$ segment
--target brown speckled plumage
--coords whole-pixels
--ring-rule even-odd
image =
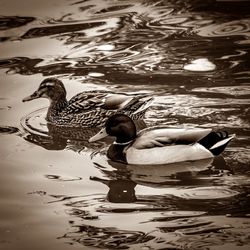
[[[99,90],[95,91],[88,91],[77,94],[68,101],[67,102],[65,88],[62,82],[55,78],[46,78],[40,85],[37,91],[36,91],[30,96],[23,99],[23,101],[29,101],[41,97],[48,98],[50,102],[46,118],[49,123],[60,126],[75,127],[91,127],[103,125],[109,116],[118,113],[122,113],[128,115],[134,120],[138,120],[143,118],[145,113],[148,108],[152,98],[145,95],[130,95]]]

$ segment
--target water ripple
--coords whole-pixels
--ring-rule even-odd
[[[64,181],[62,182],[69,181],[78,181],[83,179],[80,177],[69,176],[65,176],[53,175],[49,174],[44,176],[47,178],[53,180]]]
[[[240,86],[231,86],[213,87],[202,87],[193,89],[192,91],[197,92],[211,93],[215,94],[219,94],[219,95],[223,94],[231,96],[242,96],[242,97],[246,96],[250,96],[250,86],[246,85],[242,85]]]
[[[87,225],[82,224],[73,226],[78,230],[73,232],[65,234],[62,238],[72,240],[77,242],[85,246],[101,248],[118,249],[127,249],[131,246],[137,245],[143,243],[145,243],[155,238],[155,237],[146,234],[142,232],[138,231],[119,230],[116,228],[110,228],[108,227],[104,228]]]
[[[131,0],[119,1],[73,0],[55,1],[48,3],[49,8],[37,8],[31,13],[20,8],[33,1],[20,2],[7,12],[18,13],[0,17],[0,49],[3,53],[0,64],[3,79],[0,115],[6,120],[0,128],[1,138],[7,141],[10,136],[10,144],[3,143],[3,169],[11,170],[3,173],[3,180],[25,181],[25,190],[30,187],[28,194],[35,195],[34,206],[29,207],[48,217],[47,208],[63,216],[53,216],[55,226],[58,219],[68,220],[68,225],[60,229],[56,227],[53,235],[42,235],[45,239],[62,233],[60,239],[68,244],[77,244],[84,248],[90,247],[116,249],[205,249],[245,247],[250,244],[248,234],[250,225],[246,219],[249,215],[249,162],[250,156],[249,139],[249,98],[250,94],[249,47],[250,24],[249,15],[244,9],[228,8],[228,1],[179,0],[175,1]],[[108,160],[105,153],[112,139],[90,144],[86,141],[100,129],[79,129],[59,128],[47,123],[45,119],[45,108],[25,115],[25,106],[18,105],[24,93],[21,83],[28,89],[32,87],[27,79],[44,77],[50,76],[70,79],[70,92],[74,92],[80,85],[85,91],[91,84],[95,89],[106,88],[127,92],[137,91],[148,93],[154,97],[154,102],[146,116],[147,125],[165,124],[171,127],[202,127],[226,130],[237,135],[221,157],[201,161],[159,166],[136,166],[114,163]],[[15,201],[20,209],[27,201],[16,200],[21,190],[11,189],[9,195],[3,198],[4,210]],[[27,210],[27,220],[36,226],[33,231],[38,235],[44,227],[31,210]],[[70,149],[69,158],[75,171],[69,175],[61,172],[68,168],[67,162],[63,163],[59,157]],[[44,164],[56,159],[63,164],[55,173],[44,171]],[[18,122],[15,115],[21,111],[21,133],[9,120]],[[34,186],[34,170],[43,179],[38,188]],[[194,72],[193,64],[198,62],[210,67]],[[27,153],[23,148],[31,150],[32,157],[22,158]],[[42,155],[49,156],[41,162],[33,160]],[[79,157],[82,166],[73,166],[77,161]],[[52,194],[57,186],[60,194]],[[60,192],[65,192],[72,192],[72,197]],[[40,200],[45,201],[39,211]],[[45,1],[34,5],[45,6]],[[59,245],[51,240],[52,247]],[[231,6],[237,6],[234,0]],[[8,192],[8,187],[2,191]]]
[[[250,36],[250,20],[248,19],[240,19],[242,20],[237,20],[220,24],[214,24],[203,27],[196,30],[197,34],[204,37],[214,37],[233,36],[238,36],[240,35],[248,37]]]
[[[26,24],[31,22],[35,20],[35,18],[34,17],[14,16],[0,16],[0,30],[5,30],[14,28],[26,25]]]
[[[19,132],[19,129],[15,127],[7,126],[0,126],[0,134],[10,134]]]
[[[88,139],[99,131],[99,128],[75,128],[55,126],[46,122],[46,112],[47,108],[42,108],[28,114],[21,119],[21,124],[25,132],[23,136],[25,140],[45,148],[48,150],[62,150],[66,148],[70,149],[76,152],[87,151],[92,150],[100,146],[98,143],[93,145],[92,149],[88,149]]]
[[[27,31],[21,38],[25,39],[26,38],[34,38],[51,35],[59,34],[63,33],[72,32],[76,31],[89,29],[91,28],[98,27],[105,24],[104,22],[94,22],[90,23],[85,23],[75,24],[61,25],[51,26],[39,27],[33,28]]]
[[[204,199],[202,200],[217,199],[228,198],[234,196],[239,195],[239,192],[229,189],[225,187],[219,186],[221,187],[206,187],[192,188],[181,191],[179,194],[174,194],[177,196],[186,199],[199,199],[197,200]]]

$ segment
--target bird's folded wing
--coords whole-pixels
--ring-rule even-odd
[[[140,99],[145,97],[145,95],[130,95],[119,93],[113,93],[108,91],[100,90],[93,91],[88,91],[80,93],[70,99],[66,111],[68,113],[78,113],[93,109],[99,107],[109,110],[136,110],[142,106],[148,99],[142,100]]]
[[[83,112],[100,107],[104,106],[105,102],[104,98],[106,97],[107,93],[100,92],[96,92],[92,91],[93,92],[84,92],[80,93],[75,96],[69,101],[68,105],[65,110],[68,113],[79,113]]]
[[[131,104],[138,100],[136,98],[132,96],[128,96],[123,94],[110,94],[106,96],[104,101],[104,105],[103,107],[109,110],[119,110],[124,109],[128,106],[131,106]]]
[[[151,128],[147,128],[139,132],[136,140],[133,144],[133,147],[139,149],[157,147],[161,147],[174,144],[189,144],[197,142],[211,132],[211,129],[195,128],[175,128],[157,127],[153,127]]]

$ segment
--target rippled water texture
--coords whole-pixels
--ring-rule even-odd
[[[244,250],[250,247],[249,195],[250,139],[249,115],[250,91],[250,16],[249,1],[197,0],[171,1],[131,0],[55,0],[34,1],[0,0],[0,114],[1,118],[0,129],[1,144],[0,155],[1,166],[0,187],[0,249],[8,250],[31,249],[58,249],[62,250],[75,249],[179,249]],[[22,99],[36,90],[42,79],[53,76],[64,82],[69,98],[82,91],[99,89],[135,93],[141,92],[154,96],[154,101],[143,122],[139,127],[161,124],[172,126],[209,127],[235,133],[236,137],[220,157],[200,161],[156,166],[128,166],[108,161],[105,155],[105,149],[111,140],[88,144],[88,138],[97,132],[99,128],[83,129],[61,128],[47,124],[45,118],[48,101],[43,99],[22,103]]]

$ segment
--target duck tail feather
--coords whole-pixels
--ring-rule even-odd
[[[125,102],[124,101],[120,107],[120,110],[125,110],[129,109],[128,110],[139,101],[139,98],[137,97],[130,97],[132,98],[128,98]]]
[[[228,144],[235,136],[235,134],[231,135],[228,136],[228,137],[224,139],[219,141],[209,148],[209,151],[213,153],[216,156],[222,153],[225,149]]]
[[[146,97],[148,98],[144,98],[143,101],[142,99],[143,103],[134,113],[133,111],[133,115],[137,115],[137,114],[146,112],[146,111],[151,105],[154,99],[153,97]]]

